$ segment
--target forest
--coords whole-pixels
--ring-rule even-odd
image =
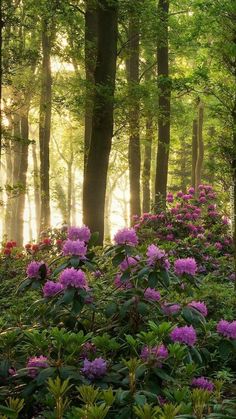
[[[173,419],[236,418],[236,60],[236,1],[231,0],[1,0],[0,181],[0,418],[97,419],[109,418]]]

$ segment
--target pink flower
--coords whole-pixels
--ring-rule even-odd
[[[86,226],[78,227],[73,226],[68,228],[68,239],[71,240],[77,240],[79,239],[80,241],[89,242],[91,235],[90,229]]]
[[[107,363],[104,359],[100,357],[101,358],[96,358],[92,361],[89,361],[86,357],[84,360],[83,367],[81,370],[82,373],[87,377],[92,380],[93,379],[99,378],[105,375],[107,370]]]
[[[191,326],[185,326],[183,327],[177,327],[173,329],[170,335],[171,339],[175,342],[184,343],[188,345],[189,346],[194,346],[195,343],[197,339],[196,333],[195,329]]]
[[[122,272],[123,272],[129,269],[129,268],[133,268],[139,263],[140,257],[138,256],[133,257],[129,256],[128,258],[123,260],[120,264],[119,267]]]
[[[77,256],[84,258],[87,251],[87,247],[84,242],[78,239],[76,240],[71,240],[69,239],[64,243],[63,248],[63,254],[66,256],[70,255]]]
[[[167,202],[172,203],[174,200],[173,194],[172,193],[168,193],[167,196]]]
[[[217,332],[222,335],[231,339],[236,339],[236,321],[230,322],[221,319],[217,325]]]
[[[63,287],[61,283],[57,282],[49,281],[47,281],[44,286],[43,289],[43,293],[44,297],[52,297],[54,296],[61,291],[62,291]]]
[[[117,245],[124,245],[124,244],[132,246],[136,246],[138,243],[138,238],[134,229],[135,228],[125,228],[120,230],[119,230],[114,237],[114,240]]]
[[[32,357],[28,360],[27,367],[29,370],[28,374],[33,378],[34,378],[37,376],[39,367],[40,368],[47,368],[49,367],[48,358],[41,355],[38,357]]]
[[[153,288],[150,288],[150,287],[146,289],[144,293],[144,297],[148,300],[155,301],[159,301],[161,297],[160,293]]]
[[[162,366],[162,362],[166,359],[168,358],[168,352],[167,348],[163,345],[158,345],[160,346],[156,346],[152,347],[146,346],[142,349],[141,354],[140,356],[142,360],[146,362],[149,361],[154,361],[154,362],[160,369]]]
[[[193,301],[188,304],[189,307],[192,307],[199,311],[204,317],[206,317],[208,313],[207,307],[204,302],[197,301]]]
[[[214,384],[209,380],[204,377],[197,377],[199,378],[194,378],[191,383],[192,387],[200,388],[206,390],[210,392],[212,392],[214,388]]]
[[[193,276],[194,275],[195,275],[197,269],[197,265],[195,259],[193,258],[188,258],[184,259],[177,259],[174,264],[174,269],[176,274],[179,275],[188,274]]]
[[[170,316],[171,316],[178,313],[181,310],[181,306],[179,304],[171,303],[164,303],[161,307],[165,315]]]
[[[133,288],[132,287],[132,285],[130,281],[129,280],[123,281],[121,281],[121,275],[119,274],[115,277],[114,284],[115,288],[124,289],[122,290],[127,289]]]
[[[85,274],[82,270],[76,270],[76,269],[72,267],[73,268],[67,268],[62,271],[59,277],[59,280],[63,287],[66,288],[71,287],[88,290],[88,286]]]
[[[40,278],[40,271],[43,266],[44,265],[46,269],[48,275],[48,268],[46,264],[42,261],[41,262],[33,261],[31,262],[30,262],[28,266],[26,271],[29,278]]]

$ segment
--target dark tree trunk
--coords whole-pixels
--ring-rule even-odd
[[[13,169],[12,182],[12,193],[10,197],[11,201],[10,230],[10,240],[16,240],[17,222],[16,223],[17,217],[17,204],[18,194],[20,193],[19,182],[20,165],[21,155],[21,143],[20,138],[21,136],[20,117],[19,113],[15,111],[13,119],[13,139],[12,143],[13,161],[12,171]],[[18,104],[17,98],[15,98]]]
[[[236,273],[236,102],[235,100],[234,106],[233,113],[232,111],[233,129],[233,151],[232,166],[232,170],[233,190],[233,229],[234,249],[234,270]],[[236,280],[235,282],[235,289],[236,287]]]
[[[51,126],[51,117],[52,91],[51,58],[52,38],[53,40],[52,25],[50,25],[44,19],[42,22],[42,65],[41,88],[39,119],[39,133],[40,155],[40,181],[41,193],[40,226],[40,231],[50,226],[50,197],[49,174],[50,167],[49,154],[49,149]]]
[[[99,234],[99,244],[103,244],[104,230],[104,211],[106,188],[106,183],[110,151],[113,132],[113,107],[115,83],[117,48],[117,21],[118,14],[117,1],[111,2],[107,0],[103,0],[99,3],[98,12],[98,36],[97,61],[95,71],[95,81],[94,104],[92,120],[92,125],[91,140],[84,180],[83,189],[83,222],[90,227],[93,232],[98,230]]]
[[[85,61],[86,83],[85,113],[85,122],[84,145],[84,171],[86,166],[91,137],[92,125],[93,102],[94,86],[94,73],[96,64],[97,50],[97,8],[96,3],[92,0],[86,0],[85,23]]]
[[[169,153],[170,139],[170,109],[171,89],[171,85],[169,77],[169,58],[168,35],[168,24],[169,0],[159,0],[158,6],[158,10],[160,18],[160,35],[158,40],[157,55],[158,66],[157,64],[158,79],[157,77],[159,91],[158,108],[158,145],[156,165],[155,194],[155,203],[157,206],[162,204],[165,206],[167,186]]]
[[[151,164],[152,146],[153,129],[153,125],[152,118],[148,117],[147,116],[146,125],[146,131],[144,151],[143,173],[142,174],[143,196],[143,200],[142,209],[143,213],[151,211],[150,210],[150,202],[151,198],[150,185]]]
[[[196,164],[195,173],[195,190],[197,194],[198,186],[200,185],[201,181],[202,170],[204,154],[203,132],[203,123],[204,107],[202,102],[200,100],[198,107],[198,113],[197,134],[197,139],[198,151]]]
[[[18,179],[20,187],[19,195],[17,199],[16,206],[17,209],[16,214],[16,240],[18,245],[21,246],[23,245],[24,221],[25,200],[26,196],[26,185],[28,165],[28,150],[29,128],[29,123],[28,119],[29,109],[29,105],[26,105],[23,110],[21,118],[21,138],[20,155],[18,156],[19,160],[19,177]]]
[[[197,134],[198,126],[197,119],[194,119],[193,121],[192,134],[192,156],[191,175],[191,186],[194,187],[195,187],[196,180],[195,179],[195,174],[198,151],[198,147]]]
[[[37,239],[39,237],[40,227],[40,184],[39,175],[38,162],[36,148],[36,147],[35,143],[32,147],[33,166],[34,172],[33,178],[34,188],[34,200],[35,208],[36,228],[36,235]]]
[[[131,225],[132,223],[132,215],[140,215],[141,211],[140,192],[140,175],[141,165],[140,142],[139,126],[140,108],[139,100],[137,92],[137,89],[139,82],[139,18],[134,12],[129,21],[129,44],[127,64],[127,74],[129,89],[129,149],[128,153],[129,169],[130,195],[130,211]]]

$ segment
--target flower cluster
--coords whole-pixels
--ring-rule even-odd
[[[147,256],[147,262],[148,266],[152,267],[157,266],[157,267],[161,267],[167,270],[169,269],[170,265],[165,252],[153,244],[149,246],[146,254]]]
[[[204,317],[206,317],[208,313],[207,307],[204,302],[197,301],[193,301],[188,304],[189,307],[192,307],[199,311]]]
[[[86,226],[78,227],[73,226],[68,228],[67,237],[70,240],[74,240],[74,241],[78,240],[83,241],[87,243],[89,242],[91,235],[90,229]]]
[[[59,282],[47,281],[44,286],[43,289],[43,293],[44,297],[52,297],[54,296],[63,290],[63,285],[60,283]]]
[[[62,251],[65,256],[71,255],[75,256],[79,256],[82,258],[84,258],[86,254],[87,250],[87,245],[86,247],[85,242],[78,239],[76,240],[71,240],[69,239],[65,241]]]
[[[209,380],[204,377],[197,377],[199,378],[194,378],[191,383],[192,387],[194,387],[206,390],[210,392],[212,392],[214,388],[214,384]]]
[[[88,285],[85,274],[82,270],[76,270],[76,269],[72,267],[73,268],[67,268],[63,270],[59,277],[60,284],[64,287],[63,288],[73,287],[75,288],[88,290]]]
[[[138,238],[136,234],[136,232],[134,228],[125,228],[120,230],[115,234],[114,239],[115,243],[118,245],[125,245],[136,246],[138,243]]]
[[[160,346],[148,347],[150,346],[145,346],[142,350],[140,355],[142,360],[146,362],[154,361],[154,362],[157,366],[161,368],[162,366],[162,362],[166,359],[168,358],[168,352],[167,348],[163,345],[158,345]]]
[[[115,288],[121,289],[125,290],[123,289],[128,289],[132,288],[132,285],[130,281],[129,280],[121,281],[121,276],[122,276],[121,274],[117,274],[114,280],[114,284]]]
[[[161,307],[165,315],[170,316],[171,316],[178,313],[181,309],[181,306],[179,304],[173,303],[167,303],[165,302]]]
[[[86,357],[84,360],[83,367],[81,370],[82,373],[88,378],[92,380],[98,378],[99,378],[105,375],[107,370],[107,363],[103,358],[99,357],[100,358],[96,358],[92,361],[89,361]]]
[[[189,346],[194,346],[194,345],[196,342],[197,338],[195,328],[194,330],[193,326],[185,326],[181,327],[175,327],[172,331],[170,335],[171,339],[175,342],[184,343],[188,345]]]
[[[44,265],[48,274],[48,268],[46,264],[42,261],[41,262],[33,261],[29,263],[26,270],[27,276],[29,278],[37,278],[37,280],[40,276],[40,271]]]
[[[231,322],[221,319],[217,325],[217,332],[225,337],[232,339],[236,339],[236,321]]]
[[[176,275],[182,276],[180,275],[187,274],[193,276],[196,274],[197,266],[196,262],[194,258],[185,258],[181,259],[177,259],[174,264],[174,268]]]
[[[156,290],[152,288],[148,287],[145,291],[144,293],[144,297],[148,300],[153,301],[159,301],[161,297],[160,293]]]
[[[129,269],[136,267],[138,265],[140,258],[138,255],[134,257],[130,256],[126,258],[120,263],[119,267],[122,272],[123,272]],[[133,268],[132,270],[134,270]]]
[[[49,365],[48,358],[41,355],[38,357],[31,357],[28,361],[27,365],[28,371],[29,377],[30,375],[33,379],[34,378],[37,376],[39,367],[40,368],[47,368]]]

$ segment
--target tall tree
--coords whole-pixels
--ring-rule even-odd
[[[197,148],[198,152],[197,153],[197,157],[195,169],[195,187],[196,193],[199,185],[201,182],[202,171],[204,154],[203,131],[203,122],[204,110],[204,106],[201,100],[200,99],[198,106],[198,110],[197,131]]]
[[[53,26],[53,22],[43,17],[42,20],[41,34],[42,46],[42,62],[41,85],[40,107],[39,112],[39,133],[40,155],[40,186],[41,190],[40,221],[40,229],[42,230],[50,226],[50,198],[49,175],[50,165],[49,154],[49,150],[51,127],[52,90],[51,58],[52,43],[53,43],[55,29]]]
[[[153,124],[152,117],[148,116],[147,115],[146,122],[146,130],[145,135],[144,154],[143,167],[142,178],[142,189],[143,193],[142,210],[144,212],[149,212],[150,210],[150,200],[151,196],[150,187],[151,162],[152,148],[153,126]]]
[[[92,121],[92,126],[91,139],[84,179],[83,190],[83,222],[90,227],[92,231],[99,231],[99,244],[103,244],[104,232],[104,212],[107,174],[113,131],[113,106],[115,83],[117,48],[118,16],[118,4],[117,0],[111,2],[107,0],[101,0],[98,5],[98,36],[97,59],[94,76],[95,83],[94,102]]]
[[[195,177],[196,166],[198,151],[198,143],[197,139],[198,125],[197,120],[195,117],[193,121],[192,132],[192,157],[191,176],[191,185],[195,188],[195,181],[196,175]]]
[[[84,168],[86,167],[91,137],[92,123],[93,104],[94,84],[94,74],[96,62],[97,52],[97,3],[93,0],[86,0],[85,21],[85,62],[86,84],[85,111],[85,122],[84,145]]]
[[[169,55],[168,34],[169,0],[159,0],[158,5],[158,13],[160,26],[159,31],[157,50],[157,79],[159,92],[158,101],[158,144],[156,166],[155,193],[155,203],[157,206],[161,202],[165,203],[167,187],[168,168],[170,137],[170,110],[171,88],[171,84],[169,76]]]
[[[137,10],[137,2],[135,5],[135,11],[132,7],[129,20],[129,29],[128,34],[129,38],[128,43],[127,74],[129,94],[129,148],[128,152],[129,168],[130,198],[130,210],[131,224],[133,215],[140,215],[141,211],[140,192],[140,174],[141,164],[140,141],[139,125],[140,111],[139,95],[138,91],[139,79],[139,34],[140,29],[139,26],[139,10]]]

